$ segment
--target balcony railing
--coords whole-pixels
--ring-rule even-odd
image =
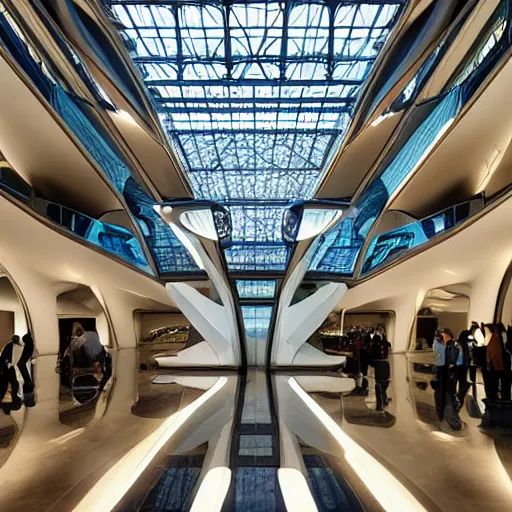
[[[144,255],[139,242],[133,233],[122,227],[103,222],[61,205],[34,196],[33,190],[4,160],[0,165],[0,189],[23,203],[32,210],[58,226],[70,232],[74,235],[102,249],[119,257],[147,273],[154,274]]]
[[[436,214],[374,237],[366,255],[362,270],[363,275],[368,273],[391,262],[414,248],[426,243],[437,236],[452,229],[479,211],[484,207],[484,201],[481,196],[450,207]]]

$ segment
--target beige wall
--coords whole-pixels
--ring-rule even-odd
[[[0,311],[0,350],[6,345],[11,338],[14,333],[14,313],[10,311]]]

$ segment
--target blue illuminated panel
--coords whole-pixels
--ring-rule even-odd
[[[236,283],[238,294],[241,299],[274,299],[276,287],[276,282],[272,280],[237,280]]]

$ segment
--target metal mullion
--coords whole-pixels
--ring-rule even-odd
[[[191,165],[189,161],[188,156],[181,142],[180,138],[175,136],[167,130],[168,133],[178,146],[180,150],[182,156],[185,161],[186,164],[188,169],[190,169]]]
[[[313,134],[316,132],[312,129],[301,129],[295,128],[293,129],[287,129],[271,130],[261,129],[251,130],[245,129],[237,131],[227,130],[207,130],[181,129],[173,130],[173,133],[178,134],[191,134],[189,133],[207,135],[221,133],[257,134],[267,134],[271,133],[288,134]],[[320,132],[324,135],[335,135],[341,132],[340,130],[332,129],[321,129]]]
[[[291,8],[291,0],[285,0],[284,4],[283,15],[283,31],[282,35],[281,48],[279,60],[280,74],[280,81],[285,80],[286,78],[286,72],[288,48],[289,17]]]
[[[319,97],[303,98],[290,98],[286,99],[281,97],[277,98],[268,99],[250,98],[233,98],[229,98],[215,99],[214,103],[218,104],[243,103],[265,104],[268,105],[283,103],[301,104],[304,103],[342,103],[346,105],[355,103],[355,99],[352,97],[341,97],[337,98],[329,97],[317,98]],[[208,103],[212,98],[184,98],[162,97],[155,99],[156,103],[163,104],[167,102],[194,103]],[[258,108],[265,108],[263,107],[255,107]]]
[[[336,3],[331,1],[328,5],[329,13],[329,25],[328,48],[327,65],[328,75],[328,79],[332,78],[334,70],[334,23],[336,12]]]
[[[167,58],[167,51],[160,31],[160,27],[158,27],[156,21],[154,17],[153,10],[151,9],[149,9],[151,18],[155,24],[155,27],[157,32],[158,38],[162,46],[162,50],[165,54]]]
[[[360,5],[355,5],[355,8],[354,13],[352,18],[352,22],[348,28],[348,35],[344,42],[344,44],[341,53],[342,57],[346,52],[347,44],[349,44],[351,39],[352,33],[354,27],[353,23],[356,17],[356,13],[358,12],[359,6]]]
[[[178,78],[178,80],[171,79],[145,80],[146,86],[225,86],[235,85],[233,80],[222,79],[206,80],[197,79],[189,80],[185,80]],[[334,79],[330,80],[324,79],[308,79],[302,80],[293,79],[285,81],[287,86],[295,86],[299,87],[336,85],[357,86],[361,86],[364,81],[353,79]],[[243,79],[237,82],[236,85],[253,86],[278,86],[282,84],[282,79],[258,79]],[[349,59],[354,61],[361,62],[356,59]]]
[[[178,81],[183,81],[183,75],[184,77],[183,68],[183,43],[181,35],[181,28],[180,24],[178,6],[174,6],[172,10],[175,18],[175,28],[177,48],[177,57],[176,61],[177,65],[177,73]],[[167,85],[176,85],[174,82]],[[181,89],[181,93],[183,97],[183,92]],[[147,81],[144,82],[148,85]]]
[[[182,5],[186,2],[183,0],[147,0],[143,1],[139,0],[110,0],[111,5]],[[402,5],[406,4],[408,0],[364,0],[364,4],[379,5],[397,4]],[[192,0],[185,3],[189,4],[218,6],[219,2],[218,0]],[[236,0],[236,3],[243,4],[261,4],[263,0]]]
[[[249,112],[256,113],[270,113],[268,108],[260,107],[253,108],[235,107],[230,108],[228,107],[217,108],[199,107],[164,107],[166,106],[158,108],[160,112],[176,113],[241,113]],[[305,113],[322,113],[326,112],[322,107],[303,107],[295,106],[292,108],[281,109],[291,114],[292,113],[299,110]],[[328,111],[329,112],[348,113],[349,110],[342,106],[338,107],[334,107]],[[234,131],[232,128],[230,131]]]
[[[141,27],[136,25],[131,14],[128,9],[124,9],[132,23],[133,27],[136,32],[148,55],[152,54],[151,53],[142,36],[140,32],[141,28],[145,28],[146,27]]]
[[[218,149],[217,142],[217,140],[214,136],[214,145],[216,153],[219,163],[219,172],[221,172],[226,192],[228,192],[227,193],[229,197],[229,188],[225,173],[223,172],[222,163]]]
[[[327,62],[328,57],[320,55],[311,55],[307,56],[301,55],[291,55],[286,57],[286,64],[295,62],[299,63],[306,62]],[[165,57],[149,55],[150,56],[134,56],[133,61],[137,63],[156,63],[163,62],[167,63],[176,59],[172,57]],[[280,56],[274,56],[258,56],[257,62],[266,63],[279,64],[281,60]],[[355,61],[371,61],[376,57],[343,57],[335,60],[337,63]],[[255,62],[255,55],[249,55],[245,56],[236,56],[236,63],[250,63]],[[203,57],[200,62],[213,63],[218,63],[225,64],[225,59],[218,57]],[[197,63],[198,59],[192,56],[182,58],[184,62]],[[367,29],[370,27],[363,27],[362,28]]]
[[[226,76],[228,81],[232,80],[233,65],[232,52],[230,32],[230,25],[231,7],[227,0],[223,0],[223,4],[225,8],[223,12],[224,24],[224,34],[225,56],[225,64],[227,73]]]
[[[316,172],[315,169],[304,169],[303,167],[297,168],[286,169],[274,167],[270,168],[252,168],[242,169],[248,171],[262,173],[269,172],[281,172],[285,173],[290,172],[290,173],[303,171],[308,172]],[[208,172],[212,172],[215,170],[200,168],[202,169],[190,167],[187,172],[193,173]],[[227,169],[223,169],[223,172],[230,173],[236,173],[240,168],[229,168]]]

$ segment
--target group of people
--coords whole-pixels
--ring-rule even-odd
[[[390,365],[388,357],[391,344],[387,339],[384,325],[367,325],[363,326],[350,326],[342,338],[341,343],[344,349],[351,354],[347,359],[346,372],[356,375],[357,386],[354,393],[368,394],[368,373],[369,367],[373,367],[374,371],[376,406],[377,411],[382,412],[389,403],[387,392],[390,381]]]
[[[434,390],[437,417],[441,426],[446,420],[451,430],[460,431],[465,427],[459,416],[459,412],[463,405],[468,390],[476,381],[477,369],[481,370],[484,386],[487,401],[510,401],[512,384],[512,328],[506,329],[503,324],[480,324],[473,322],[470,328],[461,332],[457,339],[448,327],[436,332],[434,342],[432,347],[436,355],[435,370],[435,376],[431,384]]]
[[[11,339],[3,348],[0,355],[0,407],[7,415],[13,410],[19,410],[24,402],[27,407],[31,407],[35,405],[34,392],[34,386],[32,376],[32,358],[34,354],[34,344],[30,331],[21,338],[17,335],[13,335]]]

